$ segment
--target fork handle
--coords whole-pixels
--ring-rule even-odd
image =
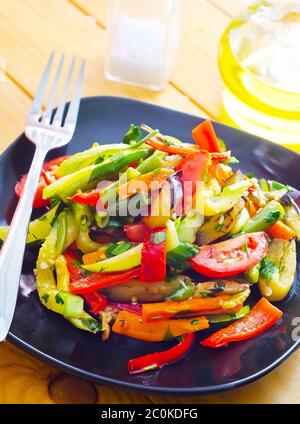
[[[13,317],[18,293],[19,284],[23,261],[29,222],[32,210],[32,206],[41,170],[47,151],[41,146],[37,145],[33,159],[24,188],[13,217],[8,233],[1,250],[0,255],[0,268],[1,272],[0,277],[0,342],[6,339]]]

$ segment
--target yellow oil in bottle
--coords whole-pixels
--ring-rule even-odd
[[[222,37],[219,56],[219,68],[225,84],[225,89],[223,93],[223,104],[227,113],[234,123],[245,130],[273,141],[300,152],[300,6],[298,1],[297,8],[293,8],[290,1],[288,5],[279,10],[270,6],[259,6],[252,8],[231,23]]]

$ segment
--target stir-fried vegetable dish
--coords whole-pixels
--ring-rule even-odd
[[[107,340],[111,332],[144,341],[155,342],[177,339],[177,344],[165,351],[129,360],[128,373],[138,373],[158,369],[181,358],[191,349],[197,333],[209,328],[215,329],[201,339],[202,349],[216,348],[255,337],[276,323],[283,315],[275,304],[287,296],[293,283],[296,270],[296,241],[300,239],[300,218],[294,189],[277,181],[255,178],[254,174],[245,174],[239,169],[238,160],[217,136],[210,121],[205,121],[192,130],[193,144],[184,142],[143,125],[139,127],[132,124],[120,144],[104,145],[94,144],[88,150],[69,156],[60,157],[44,164],[33,206],[41,209],[41,217],[30,222],[27,243],[40,245],[35,268],[37,293],[42,304],[51,311],[61,315],[80,330],[101,334],[103,340]],[[16,185],[15,194],[21,196],[26,178],[25,174]],[[252,290],[260,294],[260,300],[255,305],[248,300]],[[3,240],[9,227],[0,227],[0,235]]]

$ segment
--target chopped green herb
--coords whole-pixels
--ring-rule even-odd
[[[254,173],[250,172],[244,175],[247,175],[245,176],[251,179],[252,178],[254,178]]]
[[[131,124],[129,129],[125,135],[122,142],[126,144],[132,144],[132,142],[136,142],[139,141],[142,136],[142,132],[140,128],[137,126],[133,124]]]
[[[61,304],[63,305],[65,303],[60,294],[58,292],[55,297],[55,300],[57,304]]]
[[[46,293],[40,298],[43,299],[45,303],[47,303],[49,298],[49,294]]]
[[[226,283],[225,282],[221,280],[222,281],[217,281],[214,285],[210,290],[212,293],[216,293],[223,292],[226,286]]]
[[[82,265],[79,261],[75,260],[73,260],[72,259],[71,264],[79,268],[83,267],[82,266]]]
[[[223,224],[218,224],[220,223],[216,224],[215,229],[216,231],[221,232],[223,227]]]
[[[37,219],[41,222],[42,222],[47,220],[47,216],[45,215],[43,215],[39,218]]]
[[[84,326],[88,328],[88,329],[94,333],[95,333],[102,330],[102,327],[100,323],[94,319],[90,318],[80,318],[80,320]]]
[[[267,257],[265,257],[262,261],[261,263],[260,274],[265,280],[270,281],[274,275],[276,271],[276,267],[274,263]]]
[[[267,223],[271,223],[275,222],[279,219],[281,214],[280,211],[276,210],[277,211],[273,211],[269,213],[265,219]]]
[[[248,243],[246,242],[244,243],[243,244],[243,249],[247,254],[249,249],[248,248]]]
[[[192,320],[191,323],[191,325],[195,325],[199,323],[199,320]]]

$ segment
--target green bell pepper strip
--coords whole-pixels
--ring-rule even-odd
[[[254,284],[258,283],[259,279],[261,264],[262,263],[258,263],[258,264],[250,268],[244,272],[244,274],[246,278],[249,283]]]
[[[195,294],[195,290],[196,290],[195,286],[196,285],[191,282],[186,282],[182,281],[179,288],[171,295],[166,298],[166,300],[176,301],[180,301],[189,299],[190,298]]]
[[[221,314],[211,315],[207,316],[208,321],[213,324],[220,323],[235,321],[242,318],[247,315],[250,311],[250,309],[249,305],[247,305],[243,307],[238,312],[230,314]]]
[[[184,242],[193,243],[195,242],[196,235],[198,231],[203,223],[203,216],[197,211],[193,209],[189,212],[189,213],[184,219],[180,221],[177,231],[180,242]]]
[[[71,156],[60,164],[56,170],[56,175],[60,178],[73,173],[88,166],[92,164],[96,161],[99,156],[106,158],[122,151],[128,150],[128,146],[121,144],[110,144],[106,145],[98,145],[89,149]]]
[[[55,247],[56,251],[57,256],[58,255],[63,252],[66,239],[67,232],[66,211],[62,211],[58,217],[54,224],[57,230],[57,238]]]
[[[204,215],[207,216],[213,216],[213,215],[226,212],[232,208],[241,198],[244,194],[247,189],[251,186],[251,181],[244,180],[234,184],[224,187],[221,194],[218,199],[214,200],[210,197],[206,197],[204,201]]]
[[[272,200],[265,207],[258,211],[256,215],[252,218],[242,227],[241,232],[246,233],[250,233],[255,232],[264,231],[276,223],[276,222],[284,217],[284,210],[282,206],[278,201]]]
[[[92,165],[65,176],[57,180],[45,188],[43,192],[44,198],[49,198],[57,196],[64,198],[72,197],[79,189],[84,190],[88,184],[95,181],[99,181],[105,177],[109,178],[111,176],[132,163],[139,161],[141,159],[147,158],[152,153],[151,150],[143,149],[144,150],[139,150],[123,152],[118,153],[99,164]]]
[[[158,168],[162,168],[162,163],[161,159],[164,155],[165,154],[159,151],[155,151],[152,155],[142,162],[136,169],[142,174],[148,173]]]
[[[27,244],[40,243],[47,237],[50,232],[52,226],[54,221],[55,220],[60,209],[60,201],[55,206],[40,217],[32,221],[29,225],[27,238],[26,242]],[[0,229],[0,240],[4,241],[8,232],[9,226],[2,226]]]

